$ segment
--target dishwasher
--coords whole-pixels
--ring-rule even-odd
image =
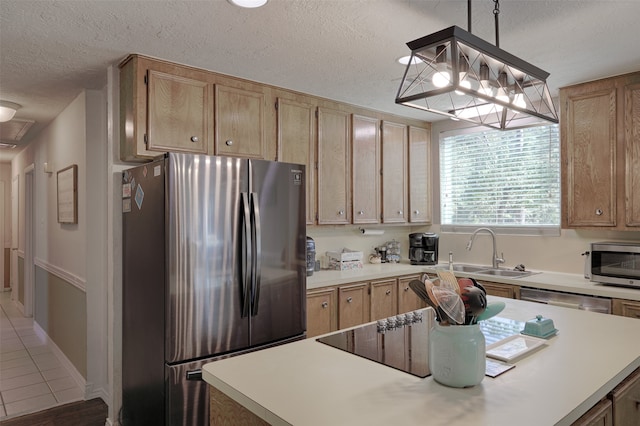
[[[520,291],[520,299],[523,300],[570,308],[602,313],[611,314],[612,310],[612,299],[604,297],[591,296],[538,289],[528,288],[522,287]]]

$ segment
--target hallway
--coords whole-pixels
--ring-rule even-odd
[[[0,292],[0,421],[20,415],[35,412],[59,405],[83,399],[83,390],[57,356],[55,351],[45,335],[39,334],[32,318],[25,318],[10,299],[11,292]]]

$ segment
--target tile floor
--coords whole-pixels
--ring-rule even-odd
[[[11,292],[0,292],[0,420],[38,411],[65,403],[82,399],[83,391],[57,357],[47,340],[36,333],[33,318],[25,318],[10,299]]]

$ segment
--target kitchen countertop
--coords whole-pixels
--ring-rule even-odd
[[[473,277],[481,281],[497,282],[527,287],[545,289],[580,294],[640,301],[640,288],[619,287],[594,283],[587,279],[582,275],[536,270],[534,274],[520,278],[510,278],[460,272],[456,271],[455,275],[459,277]],[[352,282],[373,280],[396,276],[413,274],[430,273],[436,272],[433,266],[421,265],[412,265],[408,262],[401,263],[371,264],[364,264],[363,269],[344,271],[323,270],[316,272],[311,276],[307,278],[307,289],[310,290],[328,286],[345,284]]]
[[[569,425],[594,405],[640,365],[640,320],[489,296],[489,301],[502,300],[508,305],[499,316],[522,321],[529,320],[539,314],[552,319],[559,334],[547,341],[549,345],[516,361],[515,368],[495,378],[485,377],[480,385],[463,389],[442,386],[429,377],[422,379],[317,342],[314,338],[296,342],[206,364],[203,369],[204,380],[272,425],[417,425],[421,424],[440,425]]]

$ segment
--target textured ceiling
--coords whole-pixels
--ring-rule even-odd
[[[467,0],[271,0],[260,9],[244,9],[233,6],[225,0],[191,1],[130,0],[112,1],[103,0],[59,1],[0,0],[0,98],[23,105],[16,118],[36,121],[22,140],[27,143],[84,89],[101,89],[106,83],[106,69],[131,53],[138,53],[385,111],[434,121],[442,118],[393,104],[404,68],[394,61],[409,52],[407,42],[452,25],[467,29]],[[549,72],[549,85],[553,96],[563,86],[640,69],[639,27],[640,1],[589,0],[501,0],[500,5],[500,47]],[[474,0],[471,32],[491,43],[495,42],[492,0]]]

